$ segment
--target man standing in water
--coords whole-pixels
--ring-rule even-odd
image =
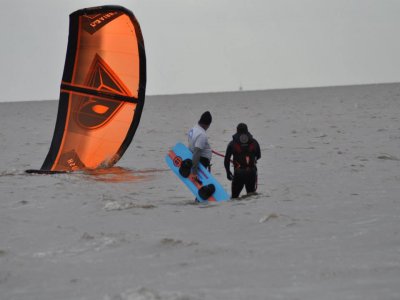
[[[254,193],[257,188],[257,168],[256,166],[257,160],[261,158],[261,152],[259,144],[249,132],[246,124],[241,123],[237,125],[237,131],[232,140],[228,145],[226,151],[224,163],[228,180],[232,181],[232,198],[238,198],[240,193],[245,185],[247,194]],[[234,174],[230,170],[230,161],[232,155],[233,156]]]
[[[212,121],[212,117],[209,111],[205,111],[201,116],[199,120],[197,125],[190,129],[188,133],[188,147],[193,154],[192,163],[193,163],[191,176],[197,179],[198,169],[198,164],[200,163],[210,170],[210,163],[212,155],[212,150],[209,144],[207,134],[206,136],[206,131],[209,127]]]

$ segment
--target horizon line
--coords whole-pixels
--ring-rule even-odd
[[[400,84],[400,82],[395,81],[393,82],[367,83],[352,84],[334,85],[309,86],[304,86],[283,88],[257,89],[253,89],[245,90],[247,89],[231,90],[214,91],[200,92],[188,92],[176,93],[154,94],[149,94],[145,97],[151,97],[174,96],[181,96],[188,95],[186,96],[195,95],[213,94],[230,93],[245,93],[249,92],[278,91],[292,90],[315,89],[331,88],[350,87],[364,86],[383,85]],[[7,103],[30,102],[56,101],[60,99],[43,99],[21,100],[4,100],[0,99],[0,103]]]

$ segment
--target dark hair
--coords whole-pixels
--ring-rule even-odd
[[[239,123],[237,126],[237,132],[242,134],[244,133],[248,133],[248,128],[246,124],[244,123]]]
[[[198,122],[199,124],[210,125],[212,121],[212,117],[210,112],[208,111],[207,111],[203,113],[200,118],[199,122]]]

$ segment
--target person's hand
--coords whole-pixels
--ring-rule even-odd
[[[231,171],[227,171],[227,179],[230,181],[234,180],[233,179],[233,175]]]

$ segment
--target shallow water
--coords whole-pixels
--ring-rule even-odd
[[[400,161],[399,84],[386,85],[148,97],[137,134],[122,159],[112,169],[50,175],[25,174],[25,170],[40,167],[48,151],[53,132],[57,110],[57,101],[0,103],[0,299],[110,299],[114,300],[153,299],[399,299],[400,247],[398,228],[400,212]],[[258,194],[225,203],[193,204],[193,197],[186,188],[167,168],[163,158],[176,141],[185,141],[185,133],[205,110],[210,110],[214,120],[208,132],[212,148],[223,153],[238,122],[245,122],[261,145],[263,158],[259,161],[259,185]],[[222,158],[215,156],[213,160],[213,173],[229,192],[229,183],[226,179]]]

